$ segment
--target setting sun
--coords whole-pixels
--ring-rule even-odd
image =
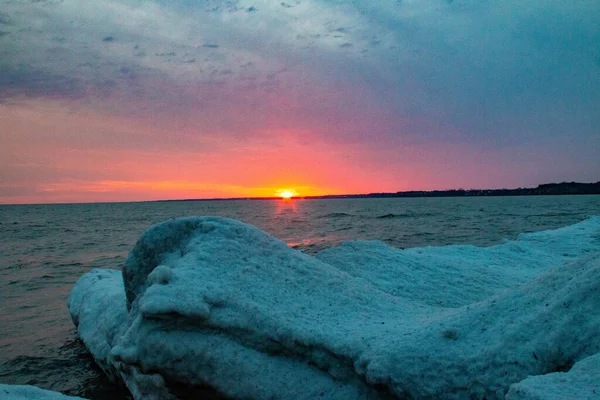
[[[286,190],[282,190],[278,191],[278,196],[282,198],[283,199],[291,199],[295,194],[295,192],[294,191],[285,189]]]

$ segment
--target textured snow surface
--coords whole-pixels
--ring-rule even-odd
[[[105,371],[114,378],[124,380],[136,398],[166,398],[171,381],[195,385],[210,384],[222,393],[233,398],[354,399],[395,397],[418,398],[503,398],[511,385],[533,376],[568,370],[574,363],[600,352],[600,217],[561,229],[522,235],[518,240],[487,248],[453,246],[398,250],[379,242],[348,242],[312,257],[295,250],[254,227],[232,220],[214,217],[175,219],[153,226],[144,233],[128,257],[121,277],[116,271],[94,270],[81,278],[72,290],[68,305],[81,338]]]
[[[540,376],[535,376],[528,378],[517,384],[512,385],[506,399],[509,400],[554,400],[575,399],[579,400],[594,399],[600,399],[600,353],[577,362],[570,371],[566,373],[558,372]]]
[[[66,396],[60,393],[41,389],[34,386],[0,384],[0,400],[70,400],[83,399],[79,397]]]

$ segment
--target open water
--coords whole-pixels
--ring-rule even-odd
[[[27,384],[93,399],[112,399],[127,398],[127,391],[106,381],[77,337],[66,307],[66,300],[72,286],[81,275],[93,268],[112,268],[119,269],[136,240],[149,225],[174,217],[198,215],[216,215],[237,219],[254,225],[302,251],[313,253],[346,240],[380,240],[399,248],[457,244],[494,245],[505,239],[515,239],[519,233],[553,229],[578,222],[592,215],[600,215],[600,196],[536,196],[532,197],[486,197],[452,198],[296,200],[289,201],[275,200],[253,201],[249,200],[43,205],[0,206],[0,383]]]

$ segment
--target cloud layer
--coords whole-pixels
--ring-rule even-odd
[[[360,192],[430,188],[519,186],[559,180],[598,180],[600,111],[600,4],[595,0],[522,2],[511,0],[499,4],[477,0],[413,0],[373,2],[307,1],[154,1],[0,0],[0,106],[2,157],[0,202],[20,201],[33,194],[52,201],[44,187],[72,184],[75,200],[98,182],[143,182],[182,182],[188,170],[199,188],[192,196],[255,193],[251,189],[290,184],[331,192]],[[180,165],[162,177],[161,159]],[[32,177],[31,165],[38,165],[45,173]],[[59,160],[40,156],[54,151]],[[114,169],[99,168],[109,160]],[[174,195],[157,189],[158,197]],[[331,169],[326,172],[316,166],[324,164]],[[120,191],[108,191],[118,200]],[[135,167],[125,168],[133,158]]]

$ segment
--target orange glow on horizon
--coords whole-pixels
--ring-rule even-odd
[[[282,199],[286,199],[288,200],[296,196],[296,194],[294,190],[284,189],[278,191],[278,196],[282,198]]]
[[[306,185],[295,185],[293,189],[283,189],[278,185],[259,185],[253,186],[207,183],[184,180],[157,180],[141,181],[133,180],[129,181],[109,180],[96,181],[74,180],[66,180],[62,182],[37,184],[36,189],[39,196],[0,198],[0,203],[31,203],[60,203],[133,201],[191,199],[230,198],[268,198],[277,197],[286,202],[291,203],[298,194],[298,187],[305,196],[315,196],[339,192],[339,189]]]
[[[200,198],[215,197],[270,197],[269,193],[275,192],[277,197],[289,199],[298,195],[296,189],[276,189],[272,187],[248,187],[240,185],[212,184],[182,180],[166,181],[111,181],[107,180],[90,182],[76,181],[70,181],[52,184],[43,184],[38,187],[41,192],[49,193],[62,192],[112,193],[135,192],[150,192],[167,194],[176,198],[183,198],[196,196]],[[314,188],[310,186],[303,186],[303,190],[312,193],[327,193],[326,189]]]
[[[437,183],[411,172],[411,180],[398,185],[396,177],[405,172],[404,165],[386,169],[387,175],[381,173],[381,169],[348,164],[348,154],[368,164],[370,155],[353,144],[321,143],[317,146],[307,145],[297,135],[317,135],[309,131],[283,130],[275,132],[273,140],[266,140],[260,135],[243,143],[218,131],[203,131],[196,134],[184,132],[175,140],[164,142],[167,130],[162,124],[153,125],[140,118],[109,115],[105,112],[77,106],[66,101],[35,100],[17,103],[12,105],[0,104],[0,120],[4,129],[1,136],[0,157],[4,165],[0,165],[0,204],[72,203],[224,198],[290,198],[382,191],[393,191],[412,188],[419,182],[426,181],[432,189]],[[406,164],[410,171],[420,170],[412,164]],[[391,157],[399,157],[395,149]],[[199,156],[198,148],[204,149]]]

